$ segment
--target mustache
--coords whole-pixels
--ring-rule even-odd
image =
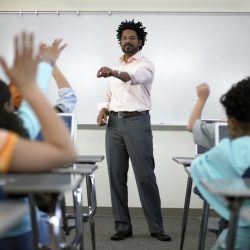
[[[132,46],[134,45],[128,43],[124,45],[124,47],[127,46]]]

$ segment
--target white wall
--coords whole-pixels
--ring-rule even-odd
[[[250,0],[147,0],[145,3],[145,0],[136,0],[138,1],[130,0],[125,1],[117,0],[52,0],[54,1],[48,0],[0,0],[0,10],[6,11],[15,10],[41,10],[45,11],[52,10],[74,10],[97,11],[103,10],[108,11],[117,11],[121,10],[134,11],[199,11],[216,11],[243,12],[250,11]]]
[[[154,149],[154,153],[156,165],[155,172],[160,192],[163,208],[183,208],[186,187],[187,175],[182,165],[176,164],[171,158],[175,156],[194,156],[194,145],[191,133],[184,131],[159,131],[153,130]],[[98,130],[80,129],[78,131],[77,146],[79,154],[84,154],[105,155],[105,147],[104,143],[105,139],[105,130],[102,129]],[[111,207],[109,184],[106,161],[105,159],[103,162],[98,164],[99,167],[96,172],[96,185],[98,206],[103,207]],[[133,169],[130,167],[128,180],[129,196],[129,207],[141,207],[134,178]],[[201,200],[193,194],[190,206],[192,208],[201,208]]]

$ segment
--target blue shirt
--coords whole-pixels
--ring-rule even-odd
[[[211,180],[220,179],[241,178],[250,166],[250,136],[244,136],[232,140],[227,138],[222,140],[219,144],[206,153],[194,160],[191,166],[191,175],[195,184],[202,195],[216,212],[222,217],[227,220],[231,219],[230,218],[230,211],[228,208],[226,200],[222,197],[213,195],[206,191],[206,189],[200,184],[200,180],[203,179],[207,181]],[[248,226],[250,225],[246,220],[239,219],[240,226]],[[250,199],[243,204],[243,206],[250,206]]]
[[[57,101],[55,105],[55,107],[57,107],[64,113],[72,113],[75,107],[77,100],[77,98],[73,89],[71,88],[67,88],[65,87],[58,90],[59,99]]]
[[[40,123],[36,115],[30,106],[27,101],[23,100],[18,110],[17,109],[17,114],[22,120],[24,124],[24,126],[27,130],[31,139],[35,139],[37,135],[40,130]],[[45,94],[47,94],[49,88],[49,84],[51,79],[53,69],[51,65],[47,63],[41,62],[43,63],[39,63],[38,67],[37,76],[37,83],[41,91]]]

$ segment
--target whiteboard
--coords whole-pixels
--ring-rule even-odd
[[[250,67],[250,15],[246,14],[172,13],[94,13],[74,14],[42,14],[36,15],[0,14],[1,29],[0,52],[10,63],[13,58],[13,35],[23,30],[34,31],[37,46],[40,42],[51,43],[54,38],[62,38],[68,45],[58,60],[58,65],[70,82],[77,94],[78,102],[75,111],[78,122],[82,124],[96,124],[97,111],[97,104],[104,99],[108,79],[102,79],[96,78],[96,72],[102,66],[115,66],[121,54],[121,50],[116,39],[116,30],[121,21],[133,19],[142,21],[148,33],[147,40],[143,49],[144,55],[151,59],[155,65],[156,71],[151,93],[152,101],[151,120],[152,124],[185,125],[196,100],[195,86],[201,82],[206,82],[210,85],[211,93],[204,110],[203,118],[212,119],[225,118],[224,112],[219,102],[219,98],[232,84],[249,75]],[[53,105],[57,98],[56,85],[52,81],[48,97]],[[4,77],[1,70],[0,77]]]

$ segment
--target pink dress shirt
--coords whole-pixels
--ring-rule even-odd
[[[154,77],[154,66],[152,62],[147,58],[143,56],[140,51],[126,61],[125,63],[123,55],[120,59],[120,64],[113,69],[123,72],[127,72],[132,80],[124,82],[119,79],[114,77],[110,77],[110,81],[106,92],[106,96],[104,102],[98,104],[98,109],[106,108],[110,111],[139,111],[151,110],[151,104],[150,95],[152,84]]]

